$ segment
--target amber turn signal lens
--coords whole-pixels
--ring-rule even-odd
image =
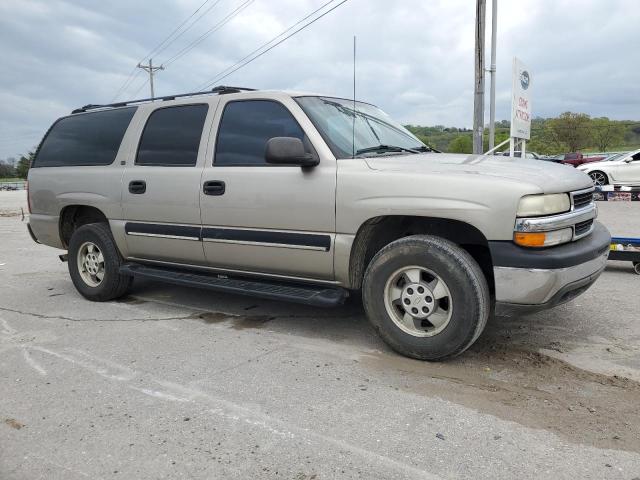
[[[514,233],[514,242],[520,246],[531,247],[540,247],[545,246],[546,233],[542,232],[531,232],[527,233],[519,232]]]

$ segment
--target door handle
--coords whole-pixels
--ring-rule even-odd
[[[225,182],[221,181],[206,181],[203,185],[203,193],[206,195],[219,196],[224,194],[226,189]]]
[[[133,194],[144,194],[146,191],[146,182],[141,180],[134,180],[129,183],[129,187],[128,188],[130,193]]]

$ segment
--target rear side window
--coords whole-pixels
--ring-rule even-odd
[[[287,108],[277,102],[265,100],[248,100],[228,103],[225,107],[218,132],[215,159],[215,166],[248,165],[266,165],[265,156],[266,142],[273,137],[296,137],[305,142],[305,136],[304,132]]]
[[[139,145],[136,161],[136,165],[181,166],[195,166],[204,124],[208,109],[208,104],[197,104],[162,108],[154,111],[150,116],[144,129]]]
[[[81,166],[108,165],[114,161],[124,135],[137,108],[125,108],[74,115],[60,119],[52,127],[44,139],[34,161],[34,167]]]

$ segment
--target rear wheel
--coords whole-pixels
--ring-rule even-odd
[[[608,179],[607,175],[603,172],[599,171],[593,171],[589,173],[589,175],[593,182],[594,186],[603,186],[608,184]]]
[[[69,244],[68,264],[70,276],[78,292],[86,298],[93,301],[107,301],[120,297],[126,293],[132,282],[132,277],[122,275],[118,272],[122,263],[122,258],[119,253],[107,225],[100,223],[95,223],[82,226],[72,234]]]
[[[633,262],[633,264],[634,270],[636,274],[640,275],[640,262]]]
[[[448,240],[428,235],[417,235],[398,240],[388,245],[375,255],[366,271],[363,286],[363,302],[369,319],[386,343],[403,355],[424,360],[438,360],[457,355],[466,350],[479,336],[485,327],[490,309],[489,289],[485,278],[479,266],[467,252]]]

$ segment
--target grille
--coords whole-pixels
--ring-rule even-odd
[[[590,204],[593,200],[593,191],[590,192],[575,194],[573,196],[574,209],[578,209],[583,208]]]
[[[593,223],[593,219],[577,223],[574,228],[575,230],[575,236],[579,236],[584,234],[589,231]]]

